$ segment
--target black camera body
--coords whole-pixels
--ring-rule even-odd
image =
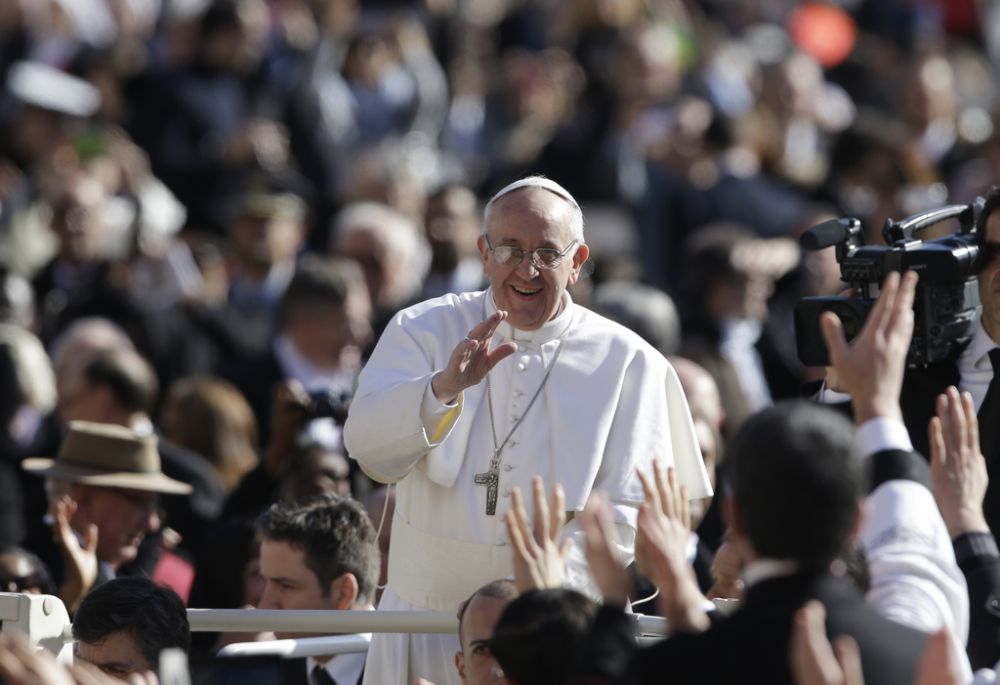
[[[353,393],[343,391],[325,390],[309,392],[309,403],[306,410],[308,421],[323,418],[331,418],[339,425],[343,425],[346,421]]]
[[[797,349],[800,360],[808,366],[825,366],[829,364],[827,350],[819,326],[820,315],[826,311],[833,311],[840,319],[848,341],[858,334],[877,298],[880,284],[889,272],[917,271],[919,277],[914,303],[914,333],[907,356],[907,365],[922,366],[948,358],[971,339],[981,308],[976,275],[982,266],[982,252],[976,229],[984,201],[979,198],[970,205],[954,205],[927,211],[899,221],[887,220],[883,233],[887,245],[864,245],[864,234],[859,220],[850,218],[825,222],[804,233],[801,242],[803,249],[816,250],[834,245],[843,280],[859,293],[859,297],[805,297],[797,303],[794,314]],[[926,242],[913,236],[918,231],[954,217],[959,220],[960,232]]]

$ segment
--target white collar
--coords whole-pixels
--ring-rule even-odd
[[[573,303],[568,291],[564,290],[562,296],[562,311],[554,318],[544,323],[540,328],[530,331],[525,331],[513,328],[507,321],[502,322],[497,330],[498,338],[534,345],[541,345],[561,337],[568,331],[573,321]],[[486,290],[484,301],[485,319],[497,311],[492,288]]]
[[[322,389],[351,389],[353,378],[351,374],[342,370],[332,370],[316,366],[307,360],[297,349],[287,335],[279,335],[273,342],[273,351],[279,365],[287,378],[295,379],[302,383],[307,391]]]
[[[992,366],[988,356],[989,352],[998,346],[986,331],[980,318],[975,330],[972,340],[962,353],[959,362],[960,372],[977,371],[992,371]]]
[[[746,590],[756,584],[769,579],[793,575],[799,571],[801,565],[793,560],[761,558],[749,563],[741,574]]]
[[[315,667],[320,666],[324,668],[337,685],[354,685],[359,682],[367,658],[365,653],[340,654],[322,664],[312,657],[306,657],[306,671],[307,681],[311,682],[310,677]]]

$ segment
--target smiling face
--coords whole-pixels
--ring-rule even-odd
[[[522,331],[536,330],[561,312],[563,293],[568,285],[576,282],[582,266],[589,254],[588,245],[581,243],[565,257],[556,269],[540,270],[533,266],[529,255],[525,255],[519,264],[504,265],[497,262],[484,235],[480,236],[478,244],[486,275],[492,287],[497,310],[508,312],[510,325]],[[571,225],[574,209],[567,201],[550,191],[536,187],[524,187],[509,193],[494,202],[486,231],[493,247],[512,246],[526,251],[541,248],[567,249],[574,240]]]

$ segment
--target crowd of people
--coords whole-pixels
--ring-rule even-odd
[[[1000,659],[1000,557],[991,533],[1000,525],[998,390],[991,389],[1000,326],[1000,224],[1000,80],[1000,9],[972,0],[856,0],[837,2],[662,0],[0,0],[0,590],[57,594],[73,615],[80,656],[114,677],[157,672],[160,649],[189,650],[193,667],[227,643],[275,636],[189,632],[178,607],[440,610],[459,614],[459,635],[375,635],[365,658],[295,659],[281,668],[283,682],[374,684],[586,683],[731,681],[756,668],[768,682],[967,682]],[[804,253],[797,240],[806,228],[833,217],[857,217],[868,243],[881,244],[885,222],[979,197],[979,318],[959,352],[924,368],[904,370],[915,281],[890,277],[861,334],[846,343],[833,320],[822,322],[834,372],[802,365],[796,350],[794,307],[801,298],[844,290],[833,248]],[[0,635],[0,675],[9,682],[100,682],[87,666],[65,671]],[[637,649],[626,609],[667,616],[671,637],[655,647]],[[723,619],[704,598],[741,598],[736,615]],[[785,401],[804,396],[840,404],[832,409]]]

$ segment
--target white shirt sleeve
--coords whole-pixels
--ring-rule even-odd
[[[950,538],[930,490],[918,481],[899,479],[882,483],[866,498],[859,536],[868,563],[871,582],[867,598],[868,604],[888,618],[928,633],[947,627],[953,649],[964,669],[963,682],[971,681],[971,670],[964,650],[968,635],[969,603],[966,582],[956,562]],[[905,427],[900,422],[884,419],[875,419],[858,427],[857,440],[867,458],[884,449],[910,449]]]

